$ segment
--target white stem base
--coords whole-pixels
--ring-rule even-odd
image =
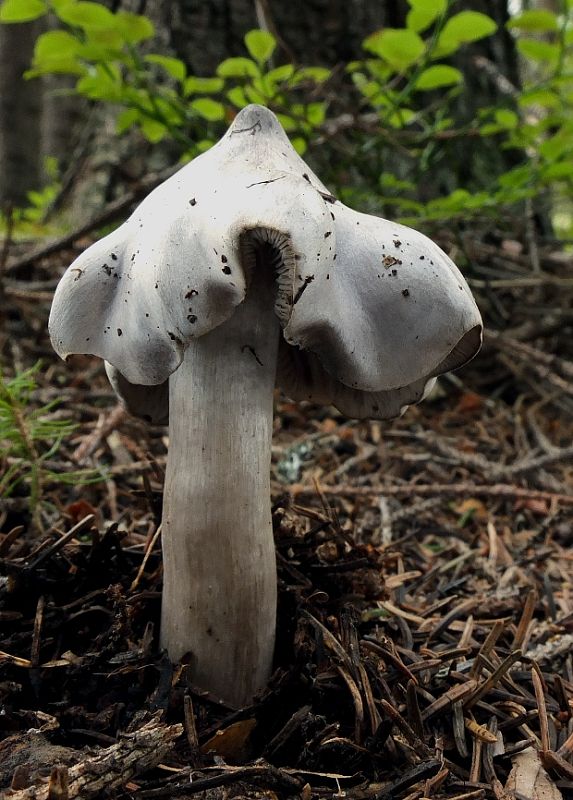
[[[180,367],[170,378],[170,444],[164,496],[162,537],[163,541],[164,584],[160,641],[174,663],[189,653],[193,682],[235,706],[246,704],[267,683],[272,665],[276,620],[276,567],[270,507],[270,469],[273,405],[279,325],[273,312],[272,290],[255,284],[229,321],[191,344]]]

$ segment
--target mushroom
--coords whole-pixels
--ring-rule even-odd
[[[264,686],[271,672],[275,632],[276,580],[269,484],[275,379],[292,398],[333,404],[345,414],[357,418],[392,418],[423,398],[437,375],[461,366],[475,355],[481,343],[481,318],[466,282],[450,258],[429,239],[408,227],[349,209],[337,200],[296,153],[275,116],[256,104],[241,110],[222,140],[151,192],[125,223],[81,254],[64,274],[56,290],[49,325],[53,346],[63,359],[78,352],[104,358],[113,387],[131,411],[158,423],[169,419],[169,448],[164,495],[162,531],[164,580],[160,639],[173,662],[188,657],[194,682],[234,705],[245,704]]]

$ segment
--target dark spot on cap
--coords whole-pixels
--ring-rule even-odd
[[[331,236],[332,235],[332,231],[327,231],[326,233],[325,231],[324,237],[325,239]]]
[[[185,294],[185,298],[188,299],[192,298],[193,296],[197,296],[198,294],[197,290],[193,289],[192,289]]]
[[[227,265],[223,267],[222,272],[227,275],[230,275],[231,273],[231,268]]]
[[[103,264],[101,268],[108,276],[111,276],[112,272],[112,268],[107,264]]]
[[[147,311],[145,314],[146,319],[147,318],[149,318],[149,314]]]
[[[169,338],[173,341],[182,346],[182,342],[173,332],[167,331]]]
[[[189,205],[191,206],[195,206],[197,202],[195,198],[191,198],[189,201]]]
[[[227,257],[224,255],[222,255],[221,258],[222,263],[226,264],[228,261]]]
[[[187,320],[192,324],[194,324],[197,320],[197,316],[193,314],[189,314],[187,317]]]
[[[114,253],[111,254],[111,259],[115,261],[117,261],[118,260],[118,256]]]
[[[302,176],[306,181],[310,183],[310,179],[308,175],[309,174],[303,173]]]
[[[391,272],[392,275],[395,276],[397,275],[397,270],[395,269],[394,268]]]
[[[157,289],[158,289],[158,282],[156,282],[154,288]]]
[[[425,260],[425,256],[423,255],[421,255],[419,259],[420,260]]]
[[[400,247],[401,245],[401,241],[397,239],[393,242],[395,247]]]
[[[330,212],[332,220],[335,220],[335,215],[331,212]]]
[[[409,295],[410,294],[408,289],[404,289],[402,290],[402,294],[404,297],[408,297]]]
[[[122,332],[123,333],[121,328],[118,328],[117,330],[117,334],[118,336],[122,336]]]

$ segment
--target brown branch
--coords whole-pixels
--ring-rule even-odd
[[[134,189],[108,204],[99,214],[73,231],[33,251],[27,255],[7,265],[6,272],[14,272],[31,265],[40,259],[44,258],[71,246],[79,239],[113,221],[130,209],[132,205],[141,199],[157,186],[171,176],[180,167],[171,167],[158,173],[154,173],[143,178]]]
[[[378,498],[383,496],[408,497],[442,495],[459,495],[516,498],[544,500],[573,506],[573,495],[563,494],[505,484],[477,484],[469,483],[435,484],[416,484],[354,487],[342,485],[321,486],[321,490],[326,496],[338,495],[348,497]],[[316,495],[316,488],[308,486],[304,486],[297,489],[294,493],[296,497],[303,496]]]
[[[68,768],[62,767],[45,785],[38,785],[10,792],[5,795],[6,800],[47,800],[54,796],[54,779],[61,783],[63,779],[62,770],[66,771],[65,781],[67,785],[66,797],[70,800],[86,800],[102,796],[125,785],[133,776],[157,766],[172,747],[173,742],[183,733],[183,725],[166,726],[154,719],[144,725],[134,733],[128,734],[118,743],[102,750]]]

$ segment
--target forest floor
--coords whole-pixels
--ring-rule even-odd
[[[74,420],[78,427],[43,464],[36,514],[31,513],[28,481],[0,500],[0,796],[8,798],[275,798],[385,799],[573,798],[573,258],[552,243],[537,242],[533,248],[492,233],[477,240],[442,241],[455,258],[463,256],[489,328],[483,352],[459,374],[441,379],[437,392],[393,423],[350,421],[328,408],[292,403],[277,394],[272,483],[279,584],[278,635],[274,673],[268,689],[249,707],[234,710],[190,684],[187,665],[171,666],[158,650],[157,633],[161,591],[160,506],[168,434],[128,417],[118,405],[98,360],[79,356],[66,365],[53,354],[45,331],[51,296],[60,273],[88,239],[29,259],[30,245],[13,246],[2,258],[0,355],[5,379],[43,360],[24,410],[24,431],[37,407],[58,399],[52,418]],[[105,479],[88,485],[64,484],[54,478],[85,467],[102,471]],[[0,472],[26,468],[4,445]]]

